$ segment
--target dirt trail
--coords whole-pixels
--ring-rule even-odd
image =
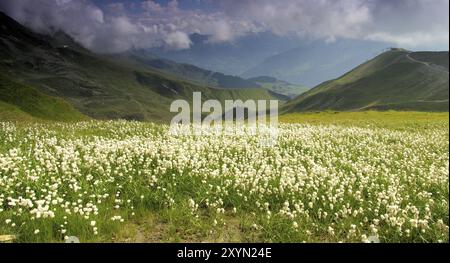
[[[448,74],[449,73],[448,70],[447,70],[441,66],[434,64],[430,62],[426,62],[418,60],[410,56],[411,53],[409,53],[405,56],[411,61],[417,63],[419,63],[428,67],[432,67],[433,65],[433,68],[446,73]]]
[[[428,67],[432,66],[431,65],[431,63],[427,62],[420,61],[411,57],[410,54],[410,53],[406,55],[407,58],[413,62],[422,64]]]

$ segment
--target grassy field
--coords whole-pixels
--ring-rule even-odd
[[[448,204],[449,126],[448,113],[382,112],[362,112],[342,113],[326,112],[280,116],[279,143],[270,147],[260,147],[257,137],[247,134],[236,136],[171,136],[166,125],[120,121],[91,121],[75,123],[45,122],[0,122],[0,235],[17,235],[16,242],[62,242],[69,236],[77,236],[83,242],[365,242],[374,237],[383,242],[448,242],[449,209]]]
[[[421,128],[425,129],[436,124],[448,123],[449,117],[449,113],[447,112],[438,113],[422,112],[415,112],[407,111],[403,112],[393,111],[360,111],[348,112],[325,111],[321,112],[299,113],[286,114],[279,117],[279,121],[285,123],[298,123],[324,125],[329,125],[329,124],[350,126],[367,127],[374,126],[395,129],[408,129]]]

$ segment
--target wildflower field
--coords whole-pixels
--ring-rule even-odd
[[[75,123],[39,122],[0,122],[0,235],[16,235],[16,242],[62,242],[70,236],[76,236],[83,242],[338,242],[366,242],[372,237],[384,242],[449,242],[449,129],[448,114],[414,113],[327,113],[280,117],[278,144],[263,148],[254,135],[229,136],[173,136],[168,133],[168,125],[120,121],[90,121]]]

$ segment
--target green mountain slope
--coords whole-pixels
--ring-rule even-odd
[[[62,99],[53,97],[46,95],[27,85],[13,81],[4,75],[0,73],[0,100],[1,104],[0,109],[0,118],[14,119],[12,115],[17,114],[17,119],[27,119],[30,117],[36,117],[41,119],[63,121],[72,121],[83,120],[88,119]]]
[[[0,71],[10,79],[33,87],[41,93],[63,99],[72,105],[83,114],[98,119],[114,119],[118,118],[140,120],[165,121],[170,120],[172,115],[169,111],[171,102],[175,99],[189,99],[192,95],[192,91],[200,91],[204,93],[203,99],[217,98],[222,99],[259,99],[274,98],[273,94],[263,89],[249,89],[239,90],[231,89],[223,90],[206,87],[181,80],[177,77],[136,64],[129,63],[107,56],[95,54],[83,48],[62,32],[57,32],[50,36],[36,34],[0,12]],[[172,94],[172,90],[177,90],[176,94]]]
[[[21,110],[16,106],[2,101],[0,101],[0,121],[33,121],[34,117],[26,113]]]
[[[400,49],[392,49],[361,65],[337,79],[323,83],[298,97],[285,105],[283,111],[289,112],[327,110],[366,110],[370,109],[383,110],[393,109],[398,110],[439,111],[449,111],[449,71],[448,64],[449,56],[448,52],[411,52]]]

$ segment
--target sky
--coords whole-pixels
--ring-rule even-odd
[[[395,46],[418,50],[448,50],[449,42],[449,0],[443,0],[254,0],[129,0],[123,1],[91,0],[0,0],[0,10],[22,23],[41,33],[48,33],[60,28],[86,47],[98,52],[121,52],[135,48],[148,48],[161,47],[171,50],[189,49],[192,45],[191,34],[196,33],[208,36],[206,42],[212,45],[216,43],[233,43],[249,35],[270,32],[276,37],[292,37],[301,39],[311,39],[332,42],[338,39],[350,39],[387,42]]]

